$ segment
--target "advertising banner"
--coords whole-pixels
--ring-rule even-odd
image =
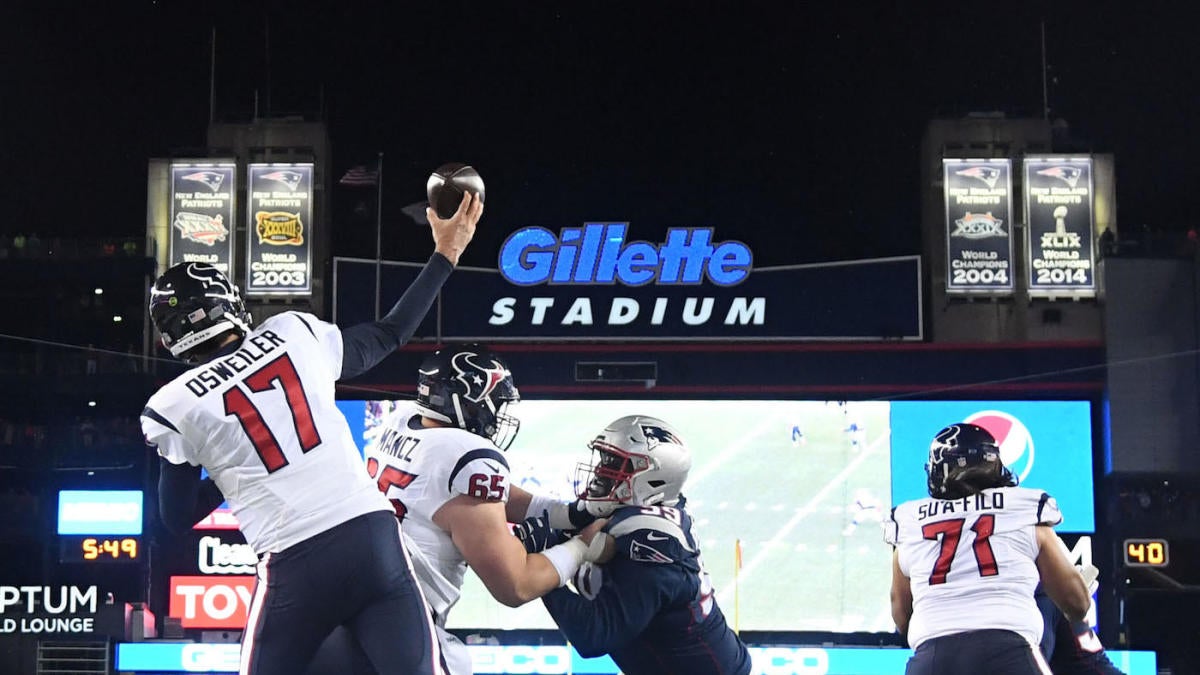
[[[1024,160],[1025,206],[1027,229],[1027,268],[1029,272],[1029,293],[1031,297],[1061,296],[1076,297],[1093,297],[1096,291],[1093,234],[1094,223],[1092,158],[1077,157],[1028,157]]]
[[[248,195],[247,240],[247,259],[244,289],[248,295],[273,295],[298,296],[311,294],[313,211],[313,163],[250,163],[247,168]]]
[[[57,535],[140,535],[143,529],[143,492],[139,490],[60,490],[58,504]]]
[[[185,628],[241,629],[245,626],[255,586],[255,576],[251,575],[235,576],[171,576],[170,583],[169,616],[181,619],[181,625]]]
[[[1014,288],[1013,270],[1012,189],[1011,161],[1007,159],[944,159],[944,191],[947,244],[946,288],[948,293],[997,295],[1011,293]]]
[[[1044,490],[1056,499],[1065,519],[1056,529],[1062,532],[1090,533],[1095,532],[1090,405],[1087,401],[893,401],[891,405],[892,481],[892,505],[928,496],[924,466],[928,460],[930,442],[940,429],[957,422],[969,422],[985,428],[998,440],[1002,461],[1020,480],[1020,485]]]
[[[198,262],[211,264],[225,274],[230,274],[233,258],[234,245],[236,180],[236,165],[233,161],[188,160],[170,162],[170,183],[171,187],[169,264],[174,265],[181,262]]]

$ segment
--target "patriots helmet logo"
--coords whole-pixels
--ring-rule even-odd
[[[287,187],[288,191],[295,191],[299,184],[303,178],[303,174],[299,172],[287,170],[279,170],[264,174],[260,178],[279,183]]]
[[[1036,171],[1038,175],[1048,176],[1059,179],[1068,184],[1071,188],[1075,187],[1077,182],[1083,173],[1081,168],[1073,166],[1063,165],[1057,165]]]
[[[673,443],[679,445],[683,445],[683,441],[677,436],[669,430],[658,426],[648,425],[641,425],[642,432],[646,440],[648,449],[652,449],[660,443]]]
[[[978,165],[954,172],[958,175],[977,179],[986,184],[990,188],[994,188],[1000,176],[1001,172],[997,167]]]
[[[182,180],[192,181],[201,183],[207,187],[214,193],[218,192],[222,185],[225,178],[225,173],[216,171],[205,170],[191,173],[181,176]]]
[[[456,373],[455,379],[463,383],[466,391],[465,398],[470,401],[477,403],[486,399],[493,390],[510,375],[509,371],[495,362],[476,363],[480,356],[473,352],[462,352],[455,355],[452,360],[452,365],[455,369]]]

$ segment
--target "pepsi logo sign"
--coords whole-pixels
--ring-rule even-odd
[[[1023,483],[1034,466],[1034,441],[1027,427],[1018,419],[1008,413],[996,410],[985,410],[970,415],[962,421],[980,426],[989,432],[996,440],[1000,450],[1002,463]]]

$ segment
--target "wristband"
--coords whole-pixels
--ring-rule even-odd
[[[554,498],[531,493],[529,506],[526,515],[526,519],[545,516],[550,527],[559,530],[572,530],[576,528],[570,519],[570,503],[561,501]]]
[[[568,541],[545,550],[540,553],[547,558],[554,567],[560,578],[559,587],[564,586],[575,574],[583,563],[587,546],[580,538],[573,538]]]

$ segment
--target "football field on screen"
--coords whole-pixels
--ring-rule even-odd
[[[684,490],[702,552],[727,620],[743,630],[892,631],[888,602],[891,550],[883,543],[879,519],[890,509],[889,404],[877,402],[711,401],[524,401],[511,409],[521,419],[521,431],[508,454],[515,483],[532,492],[551,493],[567,498],[576,491],[576,463],[591,461],[586,444],[610,421],[631,413],[656,416],[675,426],[693,453],[693,467]],[[449,615],[449,627],[502,629],[555,627],[539,601],[511,610],[493,600],[475,576],[469,573],[462,598]],[[741,571],[735,586],[736,540],[742,542]]]

